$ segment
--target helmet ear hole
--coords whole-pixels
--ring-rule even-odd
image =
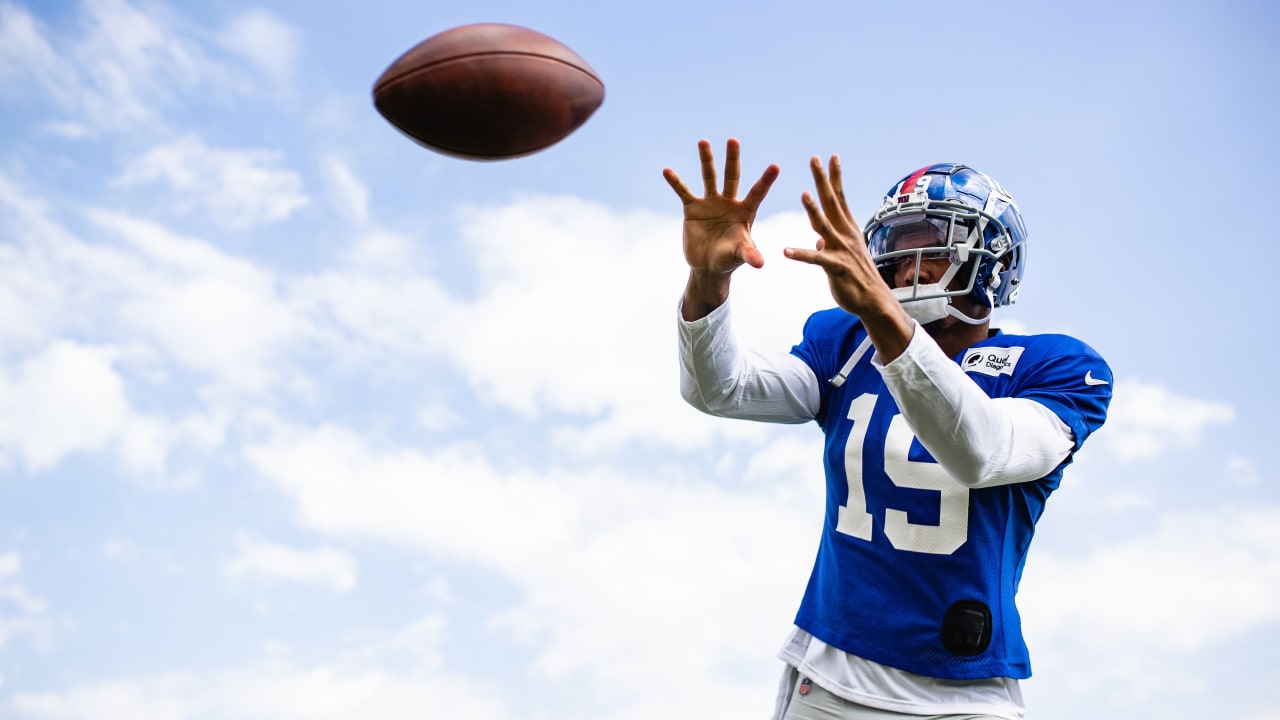
[[[999,272],[1004,272],[1020,264],[1022,249],[1022,245],[1014,245],[998,259]]]

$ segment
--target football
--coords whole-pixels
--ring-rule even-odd
[[[456,27],[427,38],[392,62],[373,85],[373,102],[378,112],[405,135],[429,149],[451,156],[473,160],[500,160],[532,154],[557,143],[582,125],[604,101],[604,84],[594,70],[579,56],[557,40],[528,28],[505,24],[486,23]]]

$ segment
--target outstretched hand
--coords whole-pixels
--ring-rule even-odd
[[[880,275],[867,248],[865,236],[850,212],[844,194],[838,155],[830,158],[830,173],[824,172],[820,157],[814,156],[810,162],[818,199],[807,192],[803,194],[802,200],[812,227],[819,237],[814,250],[787,247],[783,252],[787,257],[821,267],[827,274],[832,296],[840,307],[860,317],[898,308],[898,303]]]
[[[696,197],[672,169],[664,168],[663,175],[684,206],[683,243],[685,258],[693,274],[726,275],[744,264],[759,268],[765,260],[751,239],[750,231],[759,207],[779,172],[777,164],[768,166],[743,199],[737,198],[740,175],[740,144],[735,138],[727,141],[723,190],[717,190],[717,173],[710,143],[704,139],[698,145],[704,188],[704,197]]]
[[[824,172],[821,159],[815,155],[810,163],[819,200],[815,200],[809,192],[803,193],[802,200],[813,229],[820,236],[814,250],[786,247],[783,252],[789,258],[819,266],[825,271],[833,298],[841,308],[861,319],[881,358],[888,362],[902,353],[913,336],[914,325],[880,275],[869,252],[864,234],[850,213],[845,199],[838,155],[830,158],[830,175]]]

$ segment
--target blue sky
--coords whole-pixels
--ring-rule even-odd
[[[755,229],[767,265],[734,281],[738,334],[759,349],[789,348],[809,312],[831,305],[822,276],[782,258],[781,247],[811,240],[799,203],[811,154],[841,154],[852,209],[865,219],[892,182],[927,162],[962,161],[993,175],[1018,198],[1032,236],[1025,292],[996,321],[1010,330],[1071,332],[1103,352],[1118,377],[1110,421],[1081,452],[1039,526],[1019,598],[1036,673],[1024,686],[1032,717],[1280,719],[1280,480],[1266,453],[1280,443],[1276,389],[1264,380],[1277,350],[1268,279],[1280,256],[1263,222],[1274,203],[1280,15],[1269,3],[687,3],[439,3],[0,2],[0,718],[37,719],[552,718],[765,717],[772,699],[781,644],[809,570],[822,514],[819,430],[705,419],[678,399],[673,324],[683,279],[678,202],[660,176],[665,165],[696,181],[696,140],[742,139],[746,176],[783,166]],[[581,130],[546,152],[511,162],[469,164],[412,145],[373,112],[369,89],[384,66],[423,37],[481,20],[523,24],[561,39],[596,67],[608,89],[604,105]]]

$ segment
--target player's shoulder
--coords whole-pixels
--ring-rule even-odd
[[[839,307],[836,307],[817,311],[811,314],[805,322],[805,333],[834,332],[843,333],[857,326],[860,322],[857,316],[853,315]]]
[[[1049,333],[1018,335],[1000,332],[975,346],[1000,347],[1022,347],[1025,353],[1042,356],[1081,356],[1102,360],[1102,356],[1092,347],[1083,341],[1073,336],[1057,333]]]
[[[858,317],[837,307],[812,313],[805,322],[803,329],[804,342],[819,347],[834,349],[843,348],[855,334],[861,323]]]
[[[1000,332],[966,350],[960,359],[961,365],[966,372],[996,376],[1005,375],[1014,376],[1015,372],[1025,380],[1036,377],[1047,378],[1061,375],[1065,377],[1082,377],[1086,385],[1108,385],[1112,380],[1112,371],[1099,352],[1083,341],[1070,335],[1054,333],[1016,335]]]

